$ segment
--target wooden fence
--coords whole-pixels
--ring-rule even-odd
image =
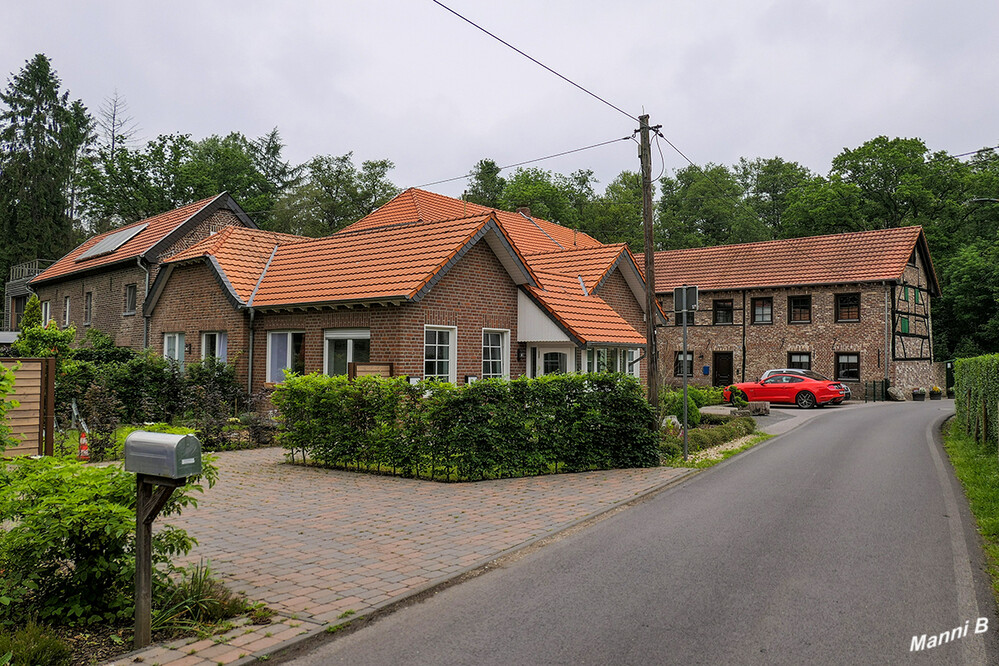
[[[13,393],[7,397],[18,402],[19,406],[7,412],[7,423],[11,429],[13,437],[20,441],[20,445],[7,448],[5,455],[53,455],[54,419],[54,402],[55,358],[2,358],[0,363],[5,367],[14,369],[15,381]]]

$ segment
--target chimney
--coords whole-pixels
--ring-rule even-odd
[[[529,207],[518,207],[516,210],[517,213],[524,215],[528,217],[531,217],[531,212]]]

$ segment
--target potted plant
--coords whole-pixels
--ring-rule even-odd
[[[930,400],[941,400],[942,396],[942,392],[941,388],[937,386],[933,386],[930,391]]]
[[[912,397],[913,401],[925,401],[925,389],[921,387],[912,389]]]
[[[947,398],[950,399],[954,399],[955,397],[955,392],[953,387],[948,387],[946,390]]]

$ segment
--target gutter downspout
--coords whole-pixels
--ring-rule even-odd
[[[141,256],[137,256],[137,265],[144,270],[145,274],[143,305],[143,349],[148,348],[149,344],[149,316],[145,311],[145,302],[148,297],[150,282],[150,272],[148,266],[144,265]]]
[[[740,381],[745,381],[746,363],[746,290],[743,288],[742,293],[742,341],[741,357],[742,355],[741,372],[741,377]]]
[[[883,282],[884,290],[884,306],[885,312],[884,316],[885,324],[884,370],[884,379],[889,381],[889,350],[891,343],[892,313],[890,309],[890,305],[889,286],[887,282]]]
[[[252,396],[253,374],[253,357],[255,336],[254,333],[254,319],[255,311],[251,306],[248,310],[249,314],[249,338],[248,361],[247,394]]]

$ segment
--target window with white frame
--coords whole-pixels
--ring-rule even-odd
[[[693,352],[687,352],[685,358],[683,352],[677,351],[674,358],[674,376],[683,377],[685,372],[688,377],[693,377]]]
[[[508,362],[509,354],[509,330],[499,330],[483,329],[482,347],[483,351],[482,362],[482,378],[504,378],[509,376]]]
[[[424,351],[424,378],[456,383],[456,347],[457,329],[453,327],[433,327],[427,326],[425,330]]]
[[[639,356],[639,350],[633,349],[609,348],[596,347],[588,349],[586,353],[586,361],[585,366],[587,372],[619,372],[639,376],[639,365],[636,360]]]
[[[68,296],[64,296],[64,314],[63,318],[64,322],[62,326],[67,327],[70,325],[70,312],[71,298]]]
[[[325,344],[324,359],[325,375],[343,375],[348,373],[348,364],[358,362],[365,363],[370,361],[370,329],[326,329],[324,333]]]
[[[201,355],[203,360],[207,358],[214,358],[223,362],[227,362],[227,332],[217,331],[211,332],[202,332],[202,340]]]
[[[50,301],[46,300],[41,303],[41,313],[42,325],[46,327],[51,318],[51,306]]]
[[[542,375],[555,374],[563,374],[567,372],[568,366],[568,354],[565,352],[555,351],[543,352],[542,359]]]
[[[297,374],[305,374],[304,339],[304,331],[273,331],[268,333],[267,344],[267,364],[266,383],[278,383],[284,381],[284,370],[288,370]]]
[[[185,334],[181,332],[173,332],[169,333],[164,333],[164,357],[177,362],[182,368],[185,360]]]

